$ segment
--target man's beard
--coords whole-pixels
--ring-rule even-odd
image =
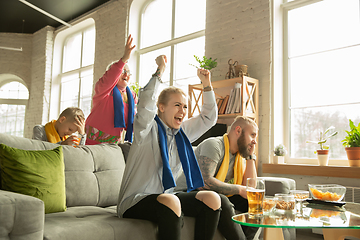
[[[245,143],[245,137],[244,130],[242,130],[241,134],[237,141],[238,149],[239,154],[244,158],[246,159],[247,158],[250,156],[250,151],[248,149],[249,146]]]

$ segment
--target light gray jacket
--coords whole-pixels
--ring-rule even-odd
[[[120,218],[126,210],[134,205],[144,197],[150,194],[159,194],[164,192],[162,181],[162,161],[158,139],[158,128],[157,123],[154,119],[157,111],[156,102],[156,93],[162,80],[157,77],[153,77],[143,89],[140,89],[139,100],[137,107],[138,111],[134,120],[134,140],[130,150],[123,178],[119,196],[118,211]],[[217,119],[217,109],[214,92],[210,91],[203,93],[204,103],[202,107],[200,115],[191,118],[182,123],[181,127],[191,142],[196,140],[216,123]],[[168,138],[169,162],[175,181],[181,173],[182,169],[175,140],[175,135],[178,131],[165,126]],[[171,193],[174,189],[167,189],[166,193]]]

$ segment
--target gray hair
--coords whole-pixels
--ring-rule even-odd
[[[111,66],[119,61],[120,60],[117,60],[112,62],[106,67],[106,71],[108,71],[111,67]],[[126,66],[128,66],[126,62],[125,65]]]

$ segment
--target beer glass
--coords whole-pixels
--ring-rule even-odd
[[[263,203],[265,192],[265,185],[264,181],[256,178],[247,178],[247,183],[246,187],[248,203],[248,211],[249,217],[254,217],[261,216],[263,213]]]

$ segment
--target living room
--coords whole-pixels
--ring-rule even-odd
[[[292,1],[287,5],[280,0],[236,1],[206,0],[206,29],[198,30],[196,38],[203,37],[205,42],[205,51],[200,54],[217,59],[217,67],[212,70],[212,81],[224,80],[229,69],[229,59],[248,66],[248,72],[251,77],[259,80],[259,106],[258,169],[259,176],[271,176],[291,178],[295,180],[297,189],[307,189],[308,183],[337,183],[347,187],[352,194],[345,200],[360,202],[360,185],[358,168],[348,167],[346,158],[330,159],[329,166],[318,166],[316,155],[305,160],[301,156],[297,158],[289,152],[285,159],[286,164],[276,165],[272,164],[273,150],[276,145],[282,143],[290,149],[291,140],[289,134],[291,121],[283,116],[290,113],[284,110],[290,94],[283,90],[289,86],[284,76],[288,71],[284,62],[284,25],[283,14],[290,9],[316,1]],[[33,126],[43,124],[57,117],[61,111],[60,75],[62,62],[61,53],[66,37],[90,26],[95,26],[95,41],[94,60],[92,66],[94,83],[102,76],[107,65],[111,62],[121,57],[127,36],[131,33],[134,39],[141,39],[140,22],[142,12],[148,1],[136,0],[111,0],[70,21],[71,27],[63,25],[56,27],[47,26],[31,34],[0,32],[0,45],[12,48],[22,48],[22,52],[0,49],[0,88],[8,82],[15,81],[22,83],[29,91],[28,100],[19,102],[26,106],[24,120],[23,137],[31,138]],[[141,86],[142,74],[150,76],[145,70],[139,69],[140,61],[135,53],[129,63],[132,73],[132,80],[138,80]],[[353,106],[351,112],[359,113],[353,119],[359,123],[360,102],[357,100],[347,102]],[[329,71],[342,72],[346,69],[337,69],[337,65],[329,67]],[[305,99],[318,93],[311,91],[311,93],[303,93]],[[8,100],[0,96],[0,104],[8,104]],[[306,147],[316,151],[316,145],[307,144]],[[356,79],[349,79],[346,85],[355,84]],[[138,50],[137,54],[144,54],[146,47]],[[347,89],[352,96],[355,90]],[[340,133],[347,129],[336,129]],[[334,87],[327,90],[334,91]],[[297,166],[301,162],[304,166]],[[341,145],[338,139],[336,144]],[[192,67],[194,74],[196,69]]]

